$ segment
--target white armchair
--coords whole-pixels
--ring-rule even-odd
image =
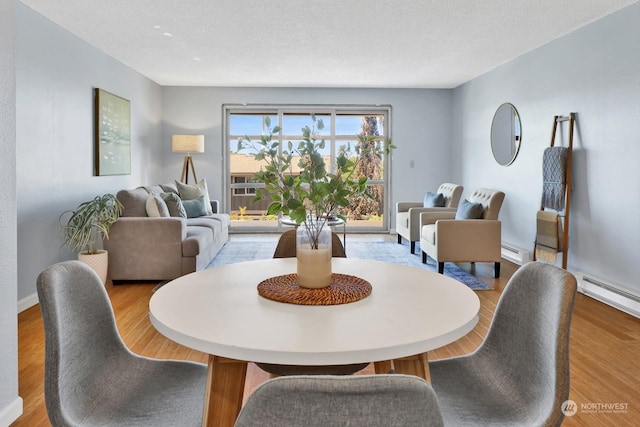
[[[444,262],[494,262],[494,274],[497,279],[500,274],[501,250],[501,223],[497,218],[505,196],[504,192],[480,188],[475,191],[468,200],[461,203],[458,214],[446,218],[446,214],[438,216],[429,212],[421,214],[421,228],[420,243],[423,264],[427,262],[427,255],[434,259],[438,264],[438,271],[443,274],[444,268]],[[455,219],[465,215],[461,212],[473,207],[474,203],[477,211],[476,219]]]
[[[420,238],[420,216],[422,212],[438,213],[449,212],[449,217],[454,218],[463,189],[460,185],[449,183],[444,183],[437,190],[436,195],[442,194],[444,201],[444,207],[424,207],[424,202],[397,202],[396,207],[396,230],[398,242],[401,245],[403,237],[410,242],[411,254],[415,254],[415,244]]]

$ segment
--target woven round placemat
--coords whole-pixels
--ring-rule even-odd
[[[370,283],[363,279],[355,276],[333,273],[331,279],[331,283],[327,288],[313,289],[305,288],[298,285],[297,280],[297,273],[279,276],[266,279],[258,284],[257,288],[260,296],[270,299],[281,302],[303,305],[334,305],[354,302],[363,299],[371,293],[372,289]]]

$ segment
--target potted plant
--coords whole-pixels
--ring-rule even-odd
[[[376,145],[377,136],[357,135],[359,141],[354,154],[349,145],[340,147],[333,171],[327,169],[327,165],[321,152],[325,147],[325,139],[319,139],[318,132],[324,128],[324,123],[311,114],[312,127],[306,126],[302,129],[303,138],[296,146],[290,141],[284,150],[280,151],[278,142],[272,142],[273,136],[282,130],[279,126],[271,127],[270,119],[266,116],[264,121],[267,131],[259,141],[254,142],[247,136],[238,142],[238,152],[247,146],[255,151],[255,159],[265,162],[264,166],[255,174],[254,181],[264,183],[266,191],[272,200],[267,210],[267,215],[288,215],[298,226],[298,284],[305,287],[322,287],[330,285],[331,233],[326,225],[329,219],[337,216],[345,220],[344,211],[355,199],[372,197],[367,186],[367,176],[356,176],[357,166],[364,156],[374,154],[379,156],[390,151],[394,146],[388,141],[382,141]],[[306,263],[301,260],[301,252],[315,259]],[[325,268],[323,273],[318,272],[319,264],[328,265],[328,276]],[[257,190],[254,202],[263,199],[263,193]],[[295,161],[301,172],[297,175],[292,173]],[[311,266],[309,274],[314,277],[309,278],[304,264]],[[319,280],[320,275],[326,280]]]
[[[64,243],[69,249],[78,253],[78,259],[92,267],[98,273],[104,285],[106,281],[108,263],[108,256],[107,251],[97,249],[96,242],[108,237],[109,229],[118,219],[122,212],[122,205],[113,194],[106,194],[94,198],[93,200],[81,203],[74,211],[67,211],[60,215],[60,220],[63,231]],[[63,217],[70,213],[67,221],[63,222]]]

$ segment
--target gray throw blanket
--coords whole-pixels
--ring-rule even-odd
[[[549,147],[545,149],[543,156],[543,181],[542,204],[543,208],[548,208],[560,211],[564,209],[565,205],[566,177],[567,160],[568,148],[562,147]]]

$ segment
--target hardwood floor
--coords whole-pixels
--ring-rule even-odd
[[[578,411],[574,416],[566,417],[563,426],[637,426],[640,415],[640,320],[578,293],[572,322],[571,341],[571,399],[576,402]],[[133,283],[114,287],[108,282],[107,287],[117,320],[117,324],[124,341],[134,352],[151,357],[185,359],[206,363],[207,355],[179,345],[165,338],[154,329],[148,318],[148,302],[156,283]],[[18,315],[19,354],[19,394],[24,400],[24,413],[12,426],[48,426],[43,387],[44,365],[44,336],[39,307],[35,306]],[[500,280],[492,278],[492,265],[479,263],[474,266],[462,262],[460,266],[493,287],[495,290],[477,291],[481,304],[480,321],[473,331],[461,340],[429,353],[430,360],[472,352],[481,342],[486,333],[501,292],[517,266],[504,261]],[[269,376],[251,363],[248,368],[245,399],[256,386]],[[372,236],[353,235],[346,239],[386,239],[395,240],[395,236]],[[362,373],[374,373],[370,367]]]

